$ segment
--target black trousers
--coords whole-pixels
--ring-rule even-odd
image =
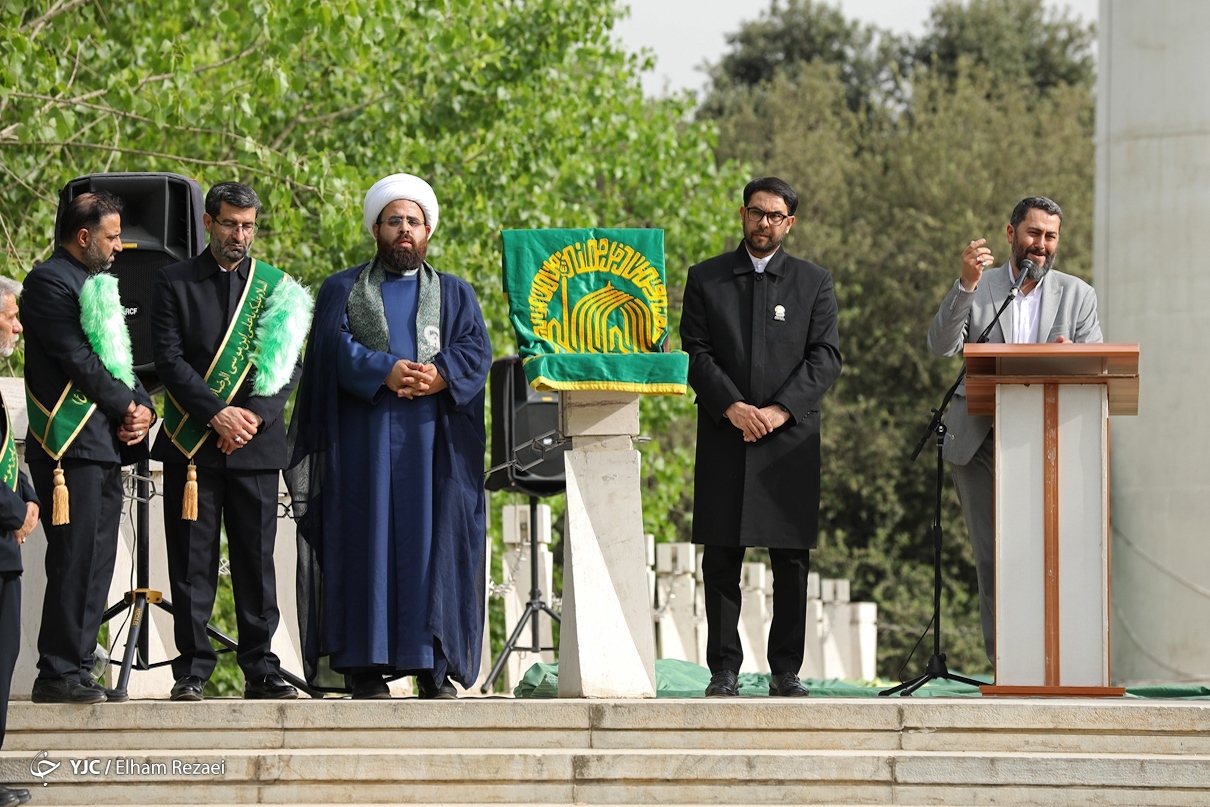
[[[702,565],[706,614],[708,627],[707,664],[712,673],[728,670],[738,673],[744,659],[738,627],[741,605],[740,573],[745,553],[745,547],[723,547],[706,545],[704,549]],[[804,657],[809,550],[769,549],[773,578],[773,617],[769,632],[767,658],[772,673],[799,673]]]
[[[270,641],[279,621],[273,553],[277,527],[279,471],[234,471],[229,469],[198,467],[198,521],[186,521],[180,517],[187,472],[187,465],[164,463],[165,532],[175,639],[179,655],[171,664],[175,678],[191,675],[208,680],[216,665],[218,657],[205,630],[212,614],[217,585],[221,529],[225,524],[238,631],[237,661],[247,678],[280,673],[280,659],[270,651]]]
[[[39,461],[29,462],[30,476],[40,500],[45,503],[40,516],[47,540],[45,563],[47,582],[38,642],[40,679],[76,678],[82,681],[91,675],[97,638],[115,565],[123,496],[120,464],[66,459],[62,463],[70,497],[71,520],[69,524],[52,526],[53,476],[55,463]]]
[[[17,571],[0,572],[0,748],[3,744],[12,677],[20,648],[21,616],[21,572]],[[6,538],[0,536],[0,540],[14,540],[10,533]]]

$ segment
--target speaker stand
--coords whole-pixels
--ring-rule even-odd
[[[529,496],[529,530],[531,583],[530,599],[486,680],[480,688],[481,693],[487,694],[501,672],[510,654],[515,651],[530,652],[557,651],[557,647],[541,647],[539,614],[545,612],[555,623],[561,623],[561,617],[543,600],[539,582],[537,524],[538,496]],[[527,622],[530,624],[532,642],[530,647],[518,647],[517,642]]]
[[[161,592],[149,588],[150,486],[149,459],[141,459],[136,466],[135,576],[137,587],[125,593],[123,601],[109,607],[103,614],[102,623],[108,622],[127,608],[131,609],[130,624],[126,640],[126,645],[112,701],[121,702],[129,700],[128,689],[129,677],[132,669],[147,670],[170,663],[166,661],[151,665],[147,634],[143,629],[148,605],[155,605],[176,618],[171,603],[164,599]],[[322,692],[312,687],[304,680],[283,669],[281,676],[297,688],[314,698],[324,697]],[[239,643],[207,622],[206,631],[209,636],[223,644],[227,652],[236,652]]]

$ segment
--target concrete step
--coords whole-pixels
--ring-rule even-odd
[[[1205,804],[1210,801],[1210,705],[1203,702],[950,699],[887,699],[580,701],[520,701],[504,698],[467,699],[453,702],[331,700],[264,703],[222,698],[194,704],[148,701],[76,707],[13,702],[5,746],[0,755],[0,780],[34,789],[38,804],[352,804],[357,803],[726,804]],[[40,787],[30,768],[59,764]]]

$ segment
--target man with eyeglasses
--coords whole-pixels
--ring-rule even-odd
[[[362,221],[378,246],[374,259],[329,277],[321,287],[290,432],[291,458],[286,474],[300,535],[311,553],[300,552],[300,577],[312,596],[300,598],[305,663],[310,677],[324,656],[331,669],[349,676],[354,699],[389,699],[388,679],[415,674],[421,698],[451,699],[457,695],[450,678],[470,687],[478,674],[484,614],[485,501],[483,480],[485,383],[491,362],[491,346],[474,289],[463,279],[434,269],[426,260],[429,239],[438,226],[439,207],[433,188],[421,178],[400,172],[374,183],[365,197]]]
[[[738,629],[741,601],[740,575],[746,547],[768,547],[774,580],[773,617],[768,639],[769,695],[800,698],[809,694],[798,678],[804,655],[809,550],[816,545],[820,490],[820,400],[841,372],[837,306],[830,273],[815,264],[788,255],[780,244],[794,224],[798,197],[791,185],[773,176],[748,182],[739,211],[744,237],[739,248],[689,268],[679,334],[690,358],[689,381],[697,396],[698,417],[692,541],[704,545],[702,565],[708,633],[707,662],[712,674],[707,697],[736,696],[743,655]]]
[[[249,255],[262,203],[252,188],[236,182],[214,184],[206,196],[203,223],[209,235],[209,246],[195,258],[163,268],[157,273],[153,314],[156,370],[167,391],[164,422],[151,453],[164,464],[164,520],[177,657],[173,661],[172,701],[199,701],[218,660],[206,630],[215,600],[222,528],[225,523],[238,631],[237,661],[245,677],[244,697],[256,699],[296,699],[298,691],[281,677],[280,661],[269,647],[279,620],[273,553],[277,529],[280,472],[286,461],[286,435],[282,412],[300,373],[299,355],[310,321],[311,302],[308,293],[281,271]]]

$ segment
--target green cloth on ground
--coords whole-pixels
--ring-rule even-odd
[[[674,659],[658,659],[655,663],[657,698],[701,698],[710,679],[709,670],[701,665]],[[895,686],[896,682],[880,679],[869,681],[846,679],[803,679],[813,697],[877,697],[880,692]],[[530,667],[513,691],[516,698],[558,698],[558,664],[535,663]],[[1126,698],[1161,698],[1210,699],[1210,688],[1201,685],[1162,684],[1127,688]],[[982,697],[977,687],[944,680],[933,680],[917,690],[911,697]],[[769,675],[761,673],[741,673],[738,678],[740,696],[768,696]],[[990,675],[965,676],[991,685]]]

